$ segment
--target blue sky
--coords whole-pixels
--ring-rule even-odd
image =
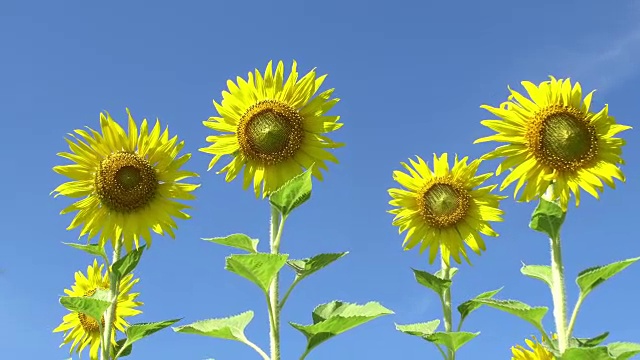
[[[67,311],[56,300],[73,281],[73,273],[93,262],[88,255],[60,244],[76,240],[78,232],[64,230],[73,217],[57,215],[69,199],[55,199],[48,194],[65,179],[50,169],[64,161],[55,154],[66,149],[64,135],[79,127],[98,127],[99,111],[106,110],[123,124],[128,106],[137,120],[158,118],[186,143],[185,150],[195,155],[186,168],[202,173],[190,222],[180,222],[176,240],[157,237],[136,272],[144,313],[132,322],[156,321],[184,316],[183,324],[206,318],[228,316],[252,309],[257,313],[247,332],[250,339],[268,349],[267,318],[262,296],[251,283],[223,270],[227,249],[198,239],[242,232],[261,239],[263,251],[268,237],[268,205],[212,171],[206,172],[209,155],[198,152],[209,132],[200,122],[216,113],[211,100],[220,100],[227,80],[265,66],[270,59],[297,60],[302,73],[316,66],[319,74],[330,74],[324,84],[343,100],[332,110],[346,125],[332,137],[348,144],[335,152],[341,163],[331,167],[324,182],[315,184],[312,200],[289,218],[281,249],[297,259],[323,252],[351,251],[348,256],[303,282],[290,298],[282,320],[309,324],[313,307],[334,299],[363,303],[374,299],[396,312],[340,336],[315,349],[308,359],[439,359],[434,346],[394,330],[394,322],[402,324],[432,320],[441,316],[439,301],[429,290],[415,283],[410,268],[436,271],[417,251],[403,252],[397,229],[391,225],[387,189],[395,185],[391,174],[410,156],[446,152],[478,157],[495,144],[471,145],[474,139],[492,133],[478,122],[491,116],[480,104],[497,105],[508,97],[507,84],[519,90],[521,80],[544,81],[549,74],[579,80],[585,90],[597,89],[593,103],[599,108],[606,103],[619,122],[638,127],[637,91],[640,48],[640,5],[633,2],[510,2],[328,1],[318,2],[289,1],[165,2],[40,2],[5,0],[0,5],[0,97],[2,166],[0,219],[3,231],[0,246],[0,352],[7,358],[66,359],[68,347],[57,349],[63,335],[51,332]],[[570,304],[576,299],[575,275],[584,268],[640,255],[635,205],[640,201],[637,129],[624,133],[627,183],[606,190],[600,201],[585,197],[579,209],[571,205],[563,233]],[[473,267],[462,265],[452,288],[455,305],[487,290],[505,287],[499,298],[515,298],[533,305],[551,305],[550,294],[543,284],[519,275],[520,263],[548,264],[548,239],[526,227],[534,205],[504,200],[505,222],[494,225],[501,237],[486,239],[487,253],[472,257]],[[590,295],[578,320],[576,336],[589,337],[610,329],[610,341],[640,341],[638,302],[640,265],[635,264]],[[175,333],[168,329],[136,344],[133,359],[258,359],[254,351],[240,343]],[[486,307],[473,313],[464,329],[483,333],[459,351],[459,359],[508,359],[511,346],[534,333],[528,323]],[[304,348],[304,337],[286,324],[283,329],[283,359],[296,359]],[[492,171],[498,163],[484,163],[481,170]],[[553,330],[551,311],[544,323]]]

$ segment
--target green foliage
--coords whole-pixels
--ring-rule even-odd
[[[539,203],[532,215],[529,227],[534,230],[545,233],[551,238],[555,239],[559,236],[562,225],[565,219],[566,213],[562,211],[561,207],[557,204],[541,198]]]
[[[461,347],[469,341],[478,336],[480,332],[473,333],[467,332],[436,332],[429,335],[424,339],[435,344],[443,345],[455,352]]]
[[[286,262],[288,255],[282,254],[254,253],[256,254],[229,255],[226,259],[226,264],[225,269],[241,276],[249,280],[259,286],[266,296],[268,289],[277,274]]]
[[[580,289],[583,297],[584,296],[588,295],[592,290],[605,281],[623,270],[636,261],[640,260],[640,257],[639,257],[629,259],[616,262],[608,265],[589,268],[579,273],[576,281]]]
[[[248,236],[244,234],[232,234],[225,237],[205,238],[201,239],[203,240],[219,244],[225,246],[234,248],[246,251],[250,253],[257,253],[258,251],[257,247],[259,242],[259,239],[253,239]]]
[[[458,268],[454,267],[450,267],[449,270],[449,280],[451,280],[458,271]],[[441,269],[434,273],[435,276],[441,279],[444,279],[444,271]]]
[[[224,318],[209,319],[195,322],[194,323],[173,328],[174,331],[180,333],[193,334],[229,340],[232,340],[246,343],[247,339],[244,333],[244,330],[254,317],[253,311],[247,311],[237,315]]]
[[[415,278],[418,283],[432,290],[437,293],[440,297],[446,288],[447,290],[451,285],[451,280],[446,280],[439,277],[431,274],[425,271],[418,270],[412,269],[414,273]]]
[[[330,264],[348,254],[348,252],[341,253],[330,253],[320,254],[309,258],[298,260],[288,260],[287,263],[296,273],[296,280],[299,281],[329,265]]]
[[[112,270],[118,279],[120,279],[133,271],[138,264],[140,260],[145,247],[144,245],[128,253],[123,257],[119,259],[111,265]]]
[[[312,188],[312,178],[311,180],[313,164],[309,169],[286,182],[283,186],[278,189],[269,196],[270,203],[281,213],[283,217],[287,217],[293,210],[301,205],[305,202],[310,199]]]
[[[96,289],[95,293],[90,296],[84,297],[61,297],[59,301],[65,308],[73,312],[79,312],[91,317],[99,324],[105,311],[106,311],[112,301],[108,290],[100,289]]]
[[[551,272],[551,267],[546,265],[523,265],[520,270],[523,275],[542,281],[547,284],[550,288],[552,287]]]
[[[437,329],[441,321],[437,319],[427,322],[402,325],[395,324],[397,330],[409,335],[416,336],[426,339],[426,337],[434,333]]]
[[[546,334],[542,325],[542,320],[548,311],[548,307],[532,307],[522,302],[514,300],[502,300],[486,298],[484,299],[476,299],[471,301],[473,301],[481,303],[516,316],[534,325],[541,333]]]
[[[126,339],[123,344],[119,348],[124,352],[126,352],[128,347],[129,349],[133,343],[151,335],[156,332],[168,327],[181,320],[182,319],[174,319],[158,322],[142,323],[134,324],[130,325],[125,331]],[[119,353],[115,355],[120,356]]]
[[[95,256],[100,256],[106,262],[108,262],[108,259],[104,250],[104,246],[99,246],[99,244],[87,244],[67,243],[63,242],[64,245],[67,245],[72,247],[83,251]]]
[[[490,299],[495,295],[503,289],[501,288],[495,290],[484,292],[469,300],[460,304],[457,308],[461,315],[461,322],[463,322],[470,313],[484,305],[474,300],[483,299]]]

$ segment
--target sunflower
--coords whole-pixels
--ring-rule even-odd
[[[514,197],[524,185],[520,201],[530,201],[545,193],[549,185],[553,184],[553,199],[560,199],[561,206],[566,212],[571,192],[575,197],[576,207],[580,200],[580,188],[597,198],[604,189],[603,182],[615,189],[614,178],[624,182],[625,178],[617,164],[624,164],[621,154],[625,140],[613,136],[632,127],[618,124],[608,113],[608,104],[596,113],[590,111],[593,91],[582,98],[582,90],[578,81],[572,86],[570,80],[551,77],[551,81],[542,82],[539,86],[527,81],[521,82],[531,100],[509,88],[512,96],[498,108],[485,105],[480,106],[496,115],[501,120],[483,120],[482,124],[498,133],[476,140],[475,143],[494,141],[508,143],[486,154],[483,159],[505,158],[496,170],[496,176],[506,169],[514,168],[501,184],[501,190],[517,180]]]
[[[61,347],[66,344],[72,342],[70,353],[75,350],[79,354],[86,346],[90,346],[90,360],[97,360],[101,334],[96,320],[84,314],[76,312],[71,312],[63,317],[63,322],[52,332],[64,332],[64,339]],[[130,292],[133,285],[137,283],[139,279],[134,280],[132,274],[128,274],[120,280],[113,324],[116,329],[124,333],[125,329],[129,325],[123,318],[141,314],[140,310],[134,309],[144,304],[135,300],[139,294]],[[75,272],[75,284],[71,286],[71,290],[65,289],[64,292],[70,297],[83,297],[93,295],[97,289],[109,289],[109,279],[108,272],[103,273],[104,264],[99,266],[95,259],[92,265],[87,267],[87,277],[81,271]],[[112,345],[116,343],[114,330],[111,341]],[[104,326],[104,317],[101,322]]]
[[[459,161],[456,155],[453,167],[450,170],[446,152],[439,159],[434,153],[433,160],[433,172],[421,157],[417,157],[418,163],[409,158],[411,166],[405,163],[401,163],[409,173],[393,171],[393,178],[406,189],[388,189],[392,199],[388,204],[398,207],[388,212],[396,215],[392,224],[399,227],[399,233],[407,231],[403,245],[407,251],[421,242],[420,253],[429,248],[429,262],[432,264],[439,250],[444,261],[449,265],[449,259],[452,255],[457,263],[461,263],[460,254],[469,262],[464,245],[465,242],[474,252],[480,254],[481,250],[486,250],[485,244],[480,234],[491,236],[498,236],[487,222],[492,221],[502,221],[503,211],[498,208],[500,200],[505,197],[490,193],[497,185],[476,188],[493,175],[489,173],[475,176],[481,160],[475,160],[467,164],[468,156]]]
[[[547,350],[543,345],[538,342],[534,335],[533,340],[525,339],[526,344],[531,350],[526,349],[520,345],[511,348],[512,353],[513,355],[512,360],[556,360],[552,353]]]
[[[298,80],[297,63],[293,61],[291,73],[285,83],[283,62],[279,62],[273,74],[271,60],[266,67],[264,77],[256,68],[255,75],[249,71],[247,81],[238,76],[236,85],[229,79],[227,83],[229,91],[222,91],[223,99],[221,103],[213,102],[220,117],[211,117],[202,123],[207,127],[223,134],[209,136],[205,139],[213,144],[199,150],[214,155],[209,165],[209,170],[218,162],[223,155],[231,155],[232,160],[217,173],[226,173],[225,181],[229,182],[236,178],[244,167],[243,188],[247,189],[252,181],[256,198],[262,193],[263,198],[279,188],[288,180],[316,164],[311,170],[315,177],[322,181],[321,169],[328,170],[325,160],[338,163],[338,159],[325,149],[342,147],[344,144],[334,142],[322,134],[338,130],[344,124],[338,123],[340,116],[324,116],[340,99],[330,97],[335,89],[329,89],[314,97],[327,75],[316,77],[315,68]]]
[[[168,127],[162,132],[158,119],[153,128],[149,129],[146,119],[142,121],[139,131],[128,109],[129,117],[128,134],[106,113],[100,113],[101,134],[94,130],[75,130],[76,135],[70,134],[74,141],[67,139],[71,152],[57,153],[61,157],[71,160],[75,164],[56,166],[52,170],[73,180],[56,187],[52,193],[81,199],[63,210],[61,214],[78,211],[67,230],[82,226],[81,237],[87,233],[89,240],[99,234],[99,242],[102,246],[108,239],[115,245],[116,240],[122,238],[128,252],[134,243],[137,249],[141,237],[151,246],[150,229],[163,236],[165,232],[174,238],[173,229],[177,227],[173,217],[184,219],[191,218],[183,210],[189,207],[174,200],[191,200],[195,198],[191,192],[200,186],[178,182],[198,174],[180,169],[190,158],[192,154],[178,155],[185,142],[178,142],[177,137],[169,138]]]

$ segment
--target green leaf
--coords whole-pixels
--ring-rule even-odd
[[[473,333],[467,332],[436,332],[425,337],[425,340],[438,344],[443,345],[452,350],[456,351],[465,344],[469,341],[478,336],[480,332]]]
[[[208,241],[222,245],[243,250],[253,254],[258,252],[257,248],[259,241],[258,239],[253,239],[248,236],[244,234],[232,234],[225,237],[203,238],[202,240]]]
[[[126,255],[115,262],[111,266],[113,271],[116,275],[120,279],[132,272],[138,264],[139,262],[145,247],[144,244],[137,249],[130,251]]]
[[[592,290],[605,281],[618,273],[636,261],[640,260],[640,257],[639,257],[629,259],[616,262],[608,265],[589,268],[579,273],[576,281],[584,297],[592,291]]]
[[[253,311],[247,311],[240,314],[224,318],[210,319],[199,321],[186,325],[173,328],[174,332],[200,335],[229,340],[233,340],[246,343],[247,339],[244,333],[244,330],[254,317]]]
[[[571,348],[567,349],[564,353],[558,360],[615,360],[615,358],[610,356],[607,347],[601,346],[600,347],[580,348]]]
[[[441,279],[444,279],[444,273],[442,269],[440,269],[434,273],[435,276]],[[450,276],[449,280],[451,280],[458,271],[458,268],[452,267],[450,269]]]
[[[532,215],[529,227],[537,231],[545,233],[551,238],[556,239],[559,235],[563,223],[565,219],[566,213],[562,211],[561,207],[557,204],[541,198],[539,203]]]
[[[516,316],[534,325],[542,333],[546,333],[543,328],[542,324],[542,320],[548,311],[548,307],[532,307],[522,302],[514,300],[483,299],[475,299],[474,301],[484,304]]]
[[[126,340],[123,347],[129,346],[135,342],[151,335],[156,332],[168,327],[181,320],[182,319],[174,319],[158,322],[131,324],[125,331],[126,336]]]
[[[128,345],[125,349],[124,345],[126,342],[126,338],[125,338],[118,340],[115,347],[113,347],[112,356],[115,360],[115,356],[117,353],[117,358],[125,357],[130,355],[132,350],[132,345]]]
[[[469,314],[484,305],[474,300],[481,299],[487,299],[491,298],[503,289],[501,288],[495,290],[484,292],[478,295],[472,299],[464,302],[457,307],[457,308],[461,315],[461,321],[463,321]]]
[[[442,295],[443,291],[451,286],[451,280],[445,280],[440,278],[425,271],[417,270],[412,268],[416,281],[420,284],[432,290],[438,294],[438,295]]]
[[[572,340],[576,342],[576,347],[594,347],[598,345],[604,341],[608,336],[610,332],[606,332],[604,333],[592,338],[572,338]]]
[[[636,343],[624,342],[615,342],[607,345],[610,354],[617,360],[627,360],[640,353],[640,344]]]
[[[305,355],[320,344],[333,337],[372,320],[378,317],[385,315],[393,314],[393,312],[376,302],[371,302],[361,305],[346,303],[339,301],[335,301],[318,306],[312,313],[313,325],[302,325],[290,322],[290,325],[297,329],[305,335],[307,339],[307,345]]]
[[[298,281],[299,281],[321,269],[327,266],[333,262],[348,254],[348,252],[341,253],[329,253],[321,254],[308,258],[300,260],[288,260],[287,263],[296,273],[296,277]]]
[[[523,275],[536,279],[540,280],[544,282],[551,288],[552,284],[551,275],[551,267],[546,265],[523,265],[520,270]]]
[[[256,254],[229,255],[226,259],[226,264],[225,269],[241,276],[249,280],[259,286],[266,295],[271,283],[277,274],[286,262],[288,255],[282,254],[254,253]]]
[[[96,320],[99,324],[103,315],[111,303],[111,299],[108,290],[101,289],[97,289],[93,295],[86,297],[61,297],[59,301],[64,307],[73,312],[79,312],[87,315]]]
[[[406,334],[420,337],[426,339],[426,336],[433,334],[437,329],[441,321],[437,319],[427,322],[402,325],[395,324],[396,330],[400,331]]]
[[[73,247],[73,248],[81,250],[95,256],[99,256],[103,259],[107,260],[107,257],[103,246],[99,246],[98,244],[87,244],[67,243],[63,242],[63,244]]]
[[[279,210],[283,217],[285,217],[290,214],[293,210],[301,205],[311,197],[312,185],[312,169],[314,165],[312,165],[309,169],[286,182],[283,186],[278,189],[269,196],[269,200],[272,205]]]

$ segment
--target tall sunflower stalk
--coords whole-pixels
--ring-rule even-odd
[[[139,262],[144,248],[151,246],[151,231],[161,235],[167,233],[174,238],[175,218],[188,219],[189,215],[182,211],[189,207],[177,201],[194,199],[192,192],[199,186],[180,181],[198,175],[180,168],[190,159],[190,154],[177,156],[185,144],[175,136],[170,139],[168,129],[162,130],[158,120],[151,129],[145,118],[139,128],[127,109],[129,115],[127,132],[105,112],[100,114],[100,132],[92,129],[76,130],[67,141],[70,151],[57,154],[74,163],[53,167],[54,171],[72,179],[56,188],[53,193],[80,200],[64,209],[61,214],[77,212],[67,230],[81,227],[80,237],[87,235],[88,244],[66,243],[101,259],[108,266],[104,275],[97,271],[95,261],[88,284],[77,285],[81,288],[66,293],[70,296],[60,298],[60,303],[71,312],[55,330],[66,332],[62,346],[72,340],[71,351],[81,352],[86,346],[90,346],[90,360],[114,360],[130,353],[132,343],[173,324],[179,320],[129,325],[122,318],[140,313],[129,309],[142,303],[120,303],[129,297],[131,274]],[[107,243],[113,246],[113,255],[110,262],[105,250]],[[123,333],[125,337],[116,341],[116,331]],[[96,237],[97,243],[89,242]],[[123,257],[122,247],[127,250]]]
[[[640,344],[616,343],[601,346],[609,332],[590,339],[578,339],[573,336],[577,315],[586,296],[596,287],[640,258],[632,258],[604,266],[593,267],[580,272],[576,281],[581,292],[567,324],[567,303],[563,255],[560,233],[567,211],[571,195],[575,198],[575,205],[579,206],[581,189],[598,199],[605,185],[615,189],[614,179],[624,182],[625,178],[619,166],[624,164],[621,154],[625,141],[614,136],[631,127],[618,124],[608,112],[608,104],[596,113],[591,110],[592,91],[583,98],[581,85],[577,82],[572,85],[570,80],[552,78],[537,85],[527,81],[521,82],[530,98],[510,89],[510,97],[498,108],[486,105],[480,106],[500,118],[482,121],[483,125],[498,133],[476,140],[476,143],[491,141],[506,143],[483,156],[484,160],[504,158],[496,171],[496,176],[506,170],[511,170],[502,183],[500,190],[504,190],[509,184],[516,183],[514,198],[522,190],[519,200],[527,202],[539,199],[539,203],[532,216],[530,226],[534,230],[545,233],[550,239],[550,265],[524,265],[520,271],[525,275],[545,282],[551,290],[557,339],[551,339],[542,326],[542,319],[547,311],[547,307],[533,307],[515,300],[482,299],[476,301],[516,315],[533,324],[542,336],[544,347],[555,356],[569,359],[586,358],[608,359],[640,353]],[[521,351],[514,353],[514,357],[527,355]]]
[[[234,180],[243,170],[242,181],[244,190],[251,186],[257,198],[268,198],[271,207],[269,252],[258,252],[258,241],[243,234],[234,234],[224,237],[203,239],[247,252],[247,254],[233,254],[226,258],[226,269],[249,280],[258,286],[265,296],[269,317],[270,354],[245,337],[244,330],[253,317],[253,310],[229,317],[205,320],[174,328],[176,332],[196,334],[239,341],[251,347],[265,360],[281,360],[281,317],[284,306],[294,287],[305,278],[347,254],[346,252],[323,254],[300,260],[292,260],[280,251],[284,224],[294,210],[311,198],[312,176],[322,181],[322,170],[328,170],[327,161],[338,163],[337,158],[327,150],[343,146],[324,135],[339,129],[343,124],[338,122],[340,116],[325,115],[339,100],[331,97],[335,89],[329,89],[317,94],[327,75],[316,76],[315,69],[300,78],[294,60],[289,77],[285,80],[283,63],[279,61],[274,71],[270,61],[264,71],[249,72],[247,79],[237,77],[237,83],[228,80],[228,91],[222,91],[222,103],[213,102],[218,114],[203,123],[207,128],[220,132],[205,139],[212,144],[200,150],[213,156],[209,166],[210,170],[224,155],[232,158],[218,173],[225,173],[226,182]],[[290,324],[309,340],[299,359],[304,359],[316,346],[332,337],[378,317],[393,312],[374,302],[361,305],[333,301],[316,307],[313,312],[313,325]],[[279,273],[286,264],[295,272],[295,279],[283,296],[280,296]]]

